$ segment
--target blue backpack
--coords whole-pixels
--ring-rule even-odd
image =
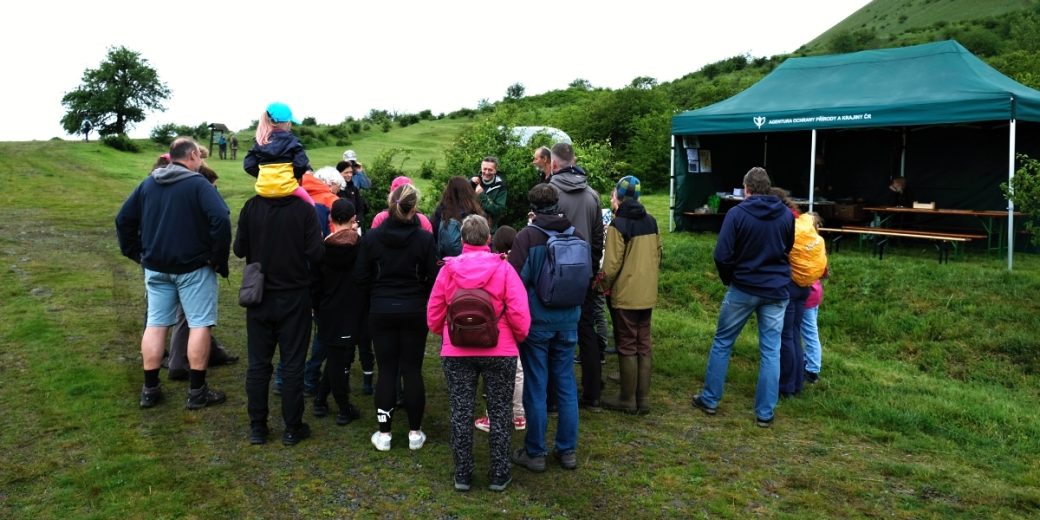
[[[439,258],[451,257],[458,256],[462,251],[461,224],[459,220],[455,219],[442,220],[438,231],[437,244],[437,252]]]
[[[531,226],[543,232],[549,237],[546,245],[547,255],[535,285],[535,292],[544,306],[557,308],[577,306],[583,304],[592,276],[591,248],[588,242],[575,235],[573,226],[562,232],[548,230],[532,224]]]

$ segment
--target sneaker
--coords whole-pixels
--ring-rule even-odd
[[[507,475],[503,477],[496,477],[492,478],[489,488],[491,491],[500,492],[504,491],[508,487],[512,480],[511,475]]]
[[[472,472],[469,474],[461,477],[457,475],[453,477],[454,488],[456,491],[465,492],[471,490],[472,476]]]
[[[818,382],[819,378],[819,374],[805,371],[804,376],[805,381],[810,384],[814,384]]]
[[[513,420],[514,429],[520,431],[526,429],[526,418],[523,416],[516,416]]]
[[[391,446],[391,440],[392,436],[389,432],[385,434],[377,431],[371,436],[371,441],[373,445],[377,450],[382,451],[389,451]]]
[[[267,425],[252,425],[250,432],[249,441],[251,445],[261,445],[267,443],[269,432]]]
[[[769,428],[772,424],[775,416],[768,419],[756,418],[756,426],[763,428]]]
[[[140,394],[140,408],[150,408],[155,406],[162,398],[162,392],[161,385],[159,385],[150,388],[143,385]]]
[[[293,446],[297,444],[301,441],[310,437],[311,435],[311,429],[307,423],[301,423],[299,426],[293,429],[288,429],[283,433],[282,442],[284,446]]]
[[[194,390],[189,389],[188,394],[188,399],[186,404],[186,408],[192,410],[196,410],[215,405],[225,402],[227,396],[222,392],[210,390],[207,384],[202,387]]]
[[[553,454],[554,458],[558,460],[563,469],[572,470],[576,469],[578,465],[577,461],[576,452],[559,453],[554,451]]]
[[[346,409],[341,409],[339,413],[336,416],[336,425],[343,426],[347,425],[360,417],[360,413],[354,405],[349,405]]]
[[[544,455],[535,457],[528,455],[525,448],[520,448],[512,454],[511,459],[516,464],[524,467],[533,472],[544,472],[546,468],[545,457]]]
[[[702,399],[700,395],[694,395],[691,401],[692,406],[699,409],[708,415],[715,415],[717,412],[716,408],[707,406]]]
[[[474,421],[474,427],[479,430],[485,432],[490,432],[490,422],[488,416],[484,416],[479,418]]]
[[[426,434],[420,430],[416,432],[411,432],[408,434],[409,444],[409,448],[412,450],[418,450],[422,448],[427,438]]]
[[[314,416],[319,418],[327,416],[329,409],[328,405],[326,401],[320,401],[316,399],[313,403],[312,412]]]

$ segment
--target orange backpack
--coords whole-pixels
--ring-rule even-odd
[[[808,214],[802,214],[795,221],[795,236],[794,245],[789,255],[792,280],[801,287],[810,287],[816,281],[822,277],[827,267],[827,259],[825,242],[815,229],[813,216]]]

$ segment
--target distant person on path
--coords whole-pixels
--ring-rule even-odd
[[[500,224],[500,220],[506,208],[507,200],[507,189],[504,181],[498,171],[498,159],[494,156],[486,156],[482,161],[480,174],[472,177],[470,181],[478,198],[481,207],[493,232]]]
[[[235,134],[231,134],[230,141],[231,156],[231,160],[237,160],[237,152],[239,144],[237,136]]]
[[[154,170],[128,198],[115,219],[117,235],[122,253],[145,268],[144,276],[148,297],[148,317],[141,344],[145,382],[141,390],[140,407],[154,407],[162,397],[159,375],[168,327],[175,323],[178,307],[183,308],[189,325],[188,356],[190,366],[187,408],[194,410],[224,402],[226,394],[210,389],[205,382],[210,351],[210,328],[217,323],[217,274],[227,278],[230,240],[230,221],[228,207],[209,181],[196,172],[204,162],[199,146],[192,138],[181,137],[174,140],[170,149],[171,165]]]
[[[553,171],[549,184],[559,191],[559,209],[591,246],[592,262],[594,270],[599,266],[603,253],[604,232],[600,205],[599,194],[589,186],[586,172],[577,165],[573,147],[567,143],[556,143],[551,151]],[[596,330],[595,320],[598,292],[589,279],[584,302],[581,307],[581,316],[578,325],[578,339],[582,372],[582,395],[579,406],[595,411],[601,410],[602,373],[600,344]]]
[[[389,451],[391,444],[392,419],[394,415],[398,374],[404,379],[404,397],[409,427],[408,441],[410,450],[423,448],[427,436],[421,429],[426,403],[425,388],[421,372],[428,331],[426,317],[429,295],[437,273],[436,249],[432,234],[422,229],[417,214],[420,195],[413,185],[403,183],[390,193],[389,217],[379,226],[365,233],[354,273],[355,280],[369,296],[369,326],[379,370],[376,386],[375,400],[378,429],[371,437],[372,444],[378,451]]]
[[[509,263],[518,271],[527,291],[531,317],[530,331],[526,340],[520,348],[520,355],[524,370],[523,402],[527,423],[524,445],[512,455],[513,462],[534,472],[542,472],[546,470],[547,388],[551,382],[556,394],[558,414],[553,454],[564,469],[577,469],[578,415],[577,390],[573,367],[578,324],[581,307],[546,307],[536,293],[536,285],[548,252],[548,235],[533,226],[528,226],[518,232],[508,256]],[[545,229],[563,233],[573,225],[559,210],[557,189],[545,184],[537,184],[528,193],[528,199],[535,213],[533,224]],[[580,229],[574,233],[582,238]]]
[[[714,252],[714,258],[721,281],[728,286],[720,311],[717,328],[710,352],[703,390],[692,398],[692,405],[709,415],[715,415],[722,396],[733,344],[752,313],[756,313],[759,332],[760,361],[754,408],[757,426],[768,427],[772,424],[779,390],[779,360],[780,340],[785,310],[789,297],[787,289],[791,276],[788,255],[794,243],[794,219],[789,208],[776,196],[768,195],[771,185],[766,169],[755,167],[746,174],[743,181],[745,193],[744,201],[729,211],[725,216]]]
[[[318,275],[325,252],[315,207],[298,197],[284,196],[275,198],[258,195],[246,201],[240,213],[234,247],[234,254],[250,263],[260,262],[264,279],[263,299],[260,304],[246,309],[246,326],[249,364],[246,375],[247,408],[250,421],[250,444],[264,444],[268,441],[269,387],[273,370],[272,361],[277,345],[282,370],[281,407],[285,428],[282,438],[283,445],[292,446],[311,436],[310,428],[302,419],[304,411],[303,371],[312,325],[311,285]]]
[[[288,105],[280,102],[272,102],[261,115],[257,127],[254,146],[248,151],[243,163],[244,171],[257,178],[254,189],[258,195],[270,198],[276,198],[295,195],[313,206],[314,202],[300,184],[304,173],[313,171],[303,146],[291,130],[292,124],[299,124]]]
[[[610,298],[620,370],[620,390],[618,399],[603,399],[604,408],[633,414],[649,412],[649,391],[652,366],[652,342],[651,325],[652,311],[657,299],[658,278],[662,252],[662,244],[656,220],[650,215],[639,201],[640,181],[635,176],[626,176],[619,180],[612,194],[611,203],[615,216],[607,231],[606,245],[602,272],[601,287]]]
[[[221,160],[227,160],[227,140],[225,135],[222,132],[218,140],[219,156]]]
[[[471,486],[474,469],[472,422],[478,381],[483,374],[490,423],[490,490],[503,491],[511,481],[510,441],[512,412],[511,407],[517,363],[518,343],[525,339],[530,325],[530,317],[526,290],[516,271],[501,255],[488,250],[490,232],[486,219],[478,214],[468,214],[461,223],[462,253],[446,259],[433,287],[427,311],[427,324],[431,332],[442,336],[441,356],[451,411],[451,445],[454,463],[454,485],[456,490],[467,491]],[[496,320],[497,343],[490,347],[477,347],[454,343],[452,339],[450,310],[458,290],[484,290]]]

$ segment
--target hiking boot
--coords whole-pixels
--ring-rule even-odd
[[[261,425],[259,424],[251,426],[249,441],[251,445],[262,445],[267,443],[269,434],[269,430],[266,424]]]
[[[343,426],[347,425],[360,417],[360,412],[352,405],[348,405],[346,409],[341,409],[336,416],[336,425]]]
[[[484,416],[479,418],[474,421],[474,427],[479,430],[485,432],[490,432],[490,422],[488,416]]]
[[[222,392],[216,391],[209,389],[208,385],[205,385],[198,389],[189,389],[188,394],[188,398],[186,408],[192,410],[196,410],[215,405],[225,402],[227,396]]]
[[[418,450],[422,448],[427,438],[426,434],[420,430],[416,432],[411,432],[408,434],[409,444],[409,448],[412,450]]]
[[[502,477],[493,477],[489,486],[490,491],[500,492],[504,491],[512,481],[511,475],[508,474]]]
[[[145,386],[142,386],[140,397],[140,408],[150,408],[155,406],[162,398],[162,392],[161,385],[159,385],[150,388]]]
[[[805,381],[810,384],[816,384],[819,379],[819,374],[810,372],[805,370],[804,375]]]
[[[576,452],[573,451],[564,453],[556,452],[554,450],[553,454],[554,458],[560,463],[561,467],[568,470],[572,470],[576,469],[578,465],[577,461]]]
[[[376,430],[371,437],[371,441],[375,448],[380,451],[389,451],[391,447],[391,443],[392,435],[389,433],[382,433]]]
[[[300,425],[292,429],[288,429],[283,433],[282,442],[284,446],[293,446],[305,439],[309,438],[311,435],[311,429],[307,423],[300,423]]]
[[[768,419],[756,418],[756,426],[763,428],[769,428],[772,424],[775,416]]]
[[[472,476],[472,472],[467,475],[463,476],[455,475],[453,478],[454,489],[457,491],[464,492],[471,490]]]
[[[527,469],[533,472],[544,472],[546,468],[545,455],[534,457],[528,455],[525,448],[520,448],[512,454],[511,458],[514,463]]]
[[[315,399],[312,408],[312,412],[314,416],[319,418],[324,417],[328,414],[329,410],[328,406],[327,401],[320,401],[317,399]]]
[[[705,413],[705,414],[713,416],[717,413],[716,408],[710,407],[702,400],[700,395],[694,395],[691,401],[692,406],[699,409]]]

